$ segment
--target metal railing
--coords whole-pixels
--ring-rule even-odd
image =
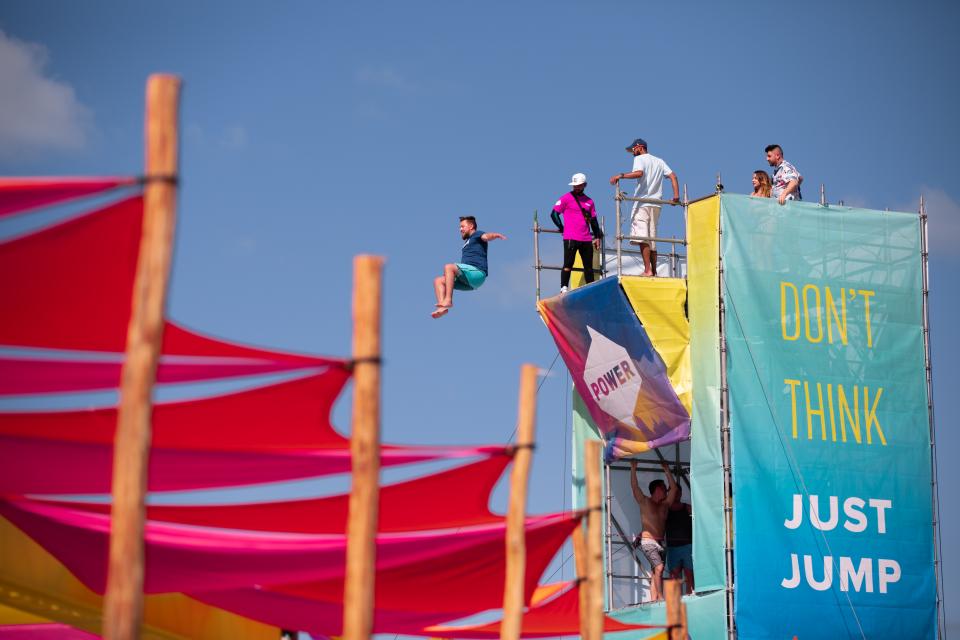
[[[680,258],[685,258],[685,254],[680,254],[677,250],[678,245],[686,248],[686,238],[637,236],[627,235],[622,233],[623,216],[621,203],[625,201],[636,203],[634,207],[644,204],[663,206],[682,206],[684,215],[683,222],[686,229],[687,201],[687,188],[684,184],[682,200],[667,200],[629,196],[616,185],[614,194],[617,230],[616,239],[616,260],[618,277],[623,276],[623,254],[643,256],[642,249],[624,248],[624,241],[637,245],[649,242],[667,244],[671,245],[671,251],[663,256],[667,258],[669,277],[680,277]],[[650,265],[656,275],[658,265],[654,264]]]
[[[614,194],[616,217],[615,251],[616,273],[618,277],[624,275],[624,256],[642,257],[642,250],[633,246],[648,242],[652,242],[670,245],[670,252],[658,252],[658,261],[665,260],[668,267],[668,277],[683,277],[682,263],[686,258],[685,250],[687,243],[685,237],[650,237],[626,235],[622,233],[623,216],[620,202],[625,201],[662,206],[683,206],[685,228],[688,205],[699,200],[688,201],[686,185],[683,186],[683,199],[679,201],[641,198],[630,196],[616,188]],[[541,257],[540,234],[562,234],[558,229],[545,228],[539,224],[538,212],[535,210],[532,230],[534,234],[534,260],[536,300],[541,299],[541,271],[563,271],[563,265],[542,264]],[[608,257],[613,251],[608,247],[605,220],[603,216],[598,216],[602,235],[599,253],[599,267],[592,270],[602,278],[609,276]],[[586,268],[573,267],[570,271],[583,273]],[[657,271],[657,265],[653,265],[653,270]]]
[[[535,210],[533,227],[534,237],[534,247],[536,298],[538,302],[541,297],[541,270],[560,271],[564,270],[562,265],[546,265],[540,263],[540,233],[561,234],[560,230],[541,227],[538,220],[538,212]],[[605,221],[602,216],[598,216],[601,233],[601,243],[599,251],[600,269],[592,269],[595,273],[599,272],[599,278],[607,277],[606,256],[607,251],[606,244]],[[583,273],[587,269],[574,267],[570,271]]]

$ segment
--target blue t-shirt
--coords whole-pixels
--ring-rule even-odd
[[[473,266],[481,270],[486,274],[488,272],[487,257],[487,249],[488,243],[482,239],[483,232],[477,229],[464,243],[462,250],[461,263]]]

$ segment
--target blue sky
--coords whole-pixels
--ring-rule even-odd
[[[960,307],[951,292],[960,273],[960,189],[955,182],[960,125],[957,118],[960,5],[945,2],[803,3],[470,3],[172,2],[4,2],[0,16],[0,174],[130,174],[142,171],[143,85],[149,72],[174,71],[185,79],[182,109],[182,193],[170,313],[187,325],[239,341],[341,356],[349,353],[351,256],[361,252],[386,255],[384,437],[393,442],[500,442],[512,433],[520,363],[549,366],[557,352],[533,309],[532,211],[546,212],[577,170],[587,173],[600,213],[613,216],[609,176],[630,167],[624,145],[639,135],[670,163],[693,197],[711,192],[718,171],[729,191],[748,192],[751,170],[764,167],[763,146],[776,141],[804,175],[808,200],[823,182],[830,202],[915,211],[921,192],[927,196],[931,223],[932,318],[943,538],[953,540],[960,526],[957,415],[951,392],[960,381],[957,338],[951,327]],[[540,390],[539,440],[531,496],[538,511],[559,510],[569,498],[566,481],[569,387],[559,362]],[[449,317],[433,322],[431,280],[458,252],[457,215],[476,214],[483,230],[503,232],[510,240],[491,245],[491,275],[480,292],[459,296]],[[957,631],[960,611],[951,606],[960,576],[960,553],[945,545],[947,614]],[[678,212],[664,211],[666,232],[679,232]]]

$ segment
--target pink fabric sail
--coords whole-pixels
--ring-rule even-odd
[[[412,563],[394,569],[378,570],[375,589],[374,633],[390,633],[423,634],[424,620],[454,620],[501,606],[503,596],[505,547],[502,537],[467,548],[461,553],[442,556],[419,565]],[[295,628],[321,635],[341,635],[343,579],[336,579],[320,583],[189,594],[201,601],[268,624],[289,628]],[[527,527],[526,540],[527,553],[524,590],[524,597],[528,602],[536,589],[537,580],[578,523],[576,518],[563,518],[548,525]]]
[[[321,365],[329,363],[330,359],[324,357],[291,353],[245,345],[206,335],[191,330],[167,319],[164,331],[162,353],[170,355],[246,358],[303,365]]]
[[[0,243],[0,318],[0,344],[9,345],[119,352],[123,352],[131,304],[133,282],[141,232],[142,196],[137,195],[23,237]]]
[[[534,603],[523,615],[521,634],[520,638],[541,638],[568,635],[576,636],[580,634],[579,592],[579,583],[571,582],[563,586],[564,590],[559,594]],[[481,624],[460,626],[435,625],[426,627],[414,635],[431,636],[454,639],[498,639],[500,635],[502,621]],[[628,624],[605,615],[604,620],[604,633],[609,633],[641,629],[666,629],[664,625]]]
[[[16,624],[0,626],[0,640],[99,640],[99,636],[59,623],[36,623],[34,624]]]
[[[309,633],[314,637],[342,635],[343,604],[312,600],[261,589],[251,589],[226,592],[208,592],[191,596],[209,605],[223,609],[263,623],[283,628],[296,629]],[[458,613],[440,612],[403,611],[389,610],[377,607],[373,612],[373,633],[394,633],[416,635],[427,626],[472,615],[478,611],[470,609]],[[420,585],[410,585],[412,589]]]
[[[483,459],[445,471],[381,487],[377,531],[384,533],[465,527],[501,522],[503,518],[490,512],[488,505],[491,492],[511,458],[504,449]],[[348,513],[349,493],[327,497],[253,504],[172,506],[158,505],[147,506],[147,518],[153,521],[257,531],[309,533],[345,533]],[[47,504],[89,512],[109,514],[110,504],[43,501]],[[387,464],[401,454],[412,455],[404,450],[388,450],[384,451]],[[255,465],[271,461],[271,456],[257,454],[252,456]],[[454,450],[461,453],[481,452],[476,449]],[[151,479],[157,474],[151,457]],[[193,465],[182,464],[181,470],[193,469]],[[236,484],[246,484],[239,475]],[[297,461],[299,454],[293,454],[289,458]],[[260,470],[251,466],[253,472]]]
[[[352,468],[349,449],[310,449],[270,452],[188,450],[152,447],[150,453],[148,472],[148,489],[152,491],[176,491],[277,482],[349,472]],[[105,444],[91,444],[0,435],[0,494],[75,494],[110,493],[112,484],[113,446]],[[393,447],[382,450],[381,463],[384,467],[493,454],[502,448],[493,447]]]
[[[131,177],[111,177],[77,178],[52,177],[48,178],[27,177],[23,178],[0,178],[0,217],[102,193],[111,189],[138,184],[138,179]]]
[[[8,357],[0,357],[0,396],[61,392],[75,392],[119,388],[121,361]],[[327,363],[342,367],[341,361],[316,358],[300,362],[247,358],[201,357],[185,359],[179,357],[161,356],[156,379],[159,384],[195,382],[284,372],[323,366]]]
[[[375,606],[390,610],[458,613],[465,610],[480,611],[501,606],[505,576],[505,543],[502,535],[473,543],[454,556],[420,564],[408,563],[392,568],[378,569],[375,590]],[[527,570],[525,574],[524,593],[527,600],[533,595],[539,577],[580,520],[579,516],[559,515],[528,518],[526,529]],[[307,583],[270,587],[271,591],[327,602],[342,602],[343,582],[341,578],[313,581]],[[448,533],[457,536],[470,529],[455,529]]]
[[[160,448],[224,451],[288,451],[303,448],[348,448],[348,440],[330,425],[330,409],[351,374],[341,367],[332,367],[319,374],[239,392],[186,401],[155,404],[152,417],[153,447]],[[98,409],[39,412],[0,412],[0,434],[70,442],[112,444],[117,422],[116,407]]]
[[[234,393],[187,401],[155,404],[152,414],[152,439],[148,483],[151,490],[162,491],[271,482],[350,471],[349,440],[330,425],[330,409],[350,374],[343,367],[331,367],[323,373]],[[0,412],[0,493],[96,493],[109,491],[111,484],[113,439],[118,418],[115,407],[86,410],[35,412]],[[433,460],[491,455],[503,451],[503,447],[431,447],[385,445],[382,452],[382,465],[388,466]]]
[[[24,236],[0,242],[0,317],[0,345],[33,347],[119,354],[124,353],[142,225],[143,197],[138,195],[119,200],[101,208]],[[326,359],[245,346],[203,335],[169,321],[165,327],[162,353],[169,355],[209,356],[259,359],[274,362],[324,364]]]
[[[189,593],[317,581],[343,581],[346,539],[344,535],[251,532],[188,526],[148,521],[145,528],[145,593],[185,592]],[[27,499],[0,501],[0,513],[61,561],[87,587],[100,594],[105,590],[110,524],[109,516],[40,503]],[[377,535],[376,569],[379,575],[411,567],[426,571],[435,565],[459,562],[462,557],[497,547],[503,552],[504,524],[494,524],[451,531]],[[530,517],[527,522],[528,533],[564,530],[569,534],[571,518],[564,515]],[[492,558],[484,554],[484,562],[489,563]]]

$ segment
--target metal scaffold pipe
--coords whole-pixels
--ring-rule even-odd
[[[540,293],[541,289],[540,274],[541,269],[539,247],[539,238],[540,228],[538,220],[538,211],[535,209],[534,216],[534,253],[535,265],[536,301],[540,301]]]

